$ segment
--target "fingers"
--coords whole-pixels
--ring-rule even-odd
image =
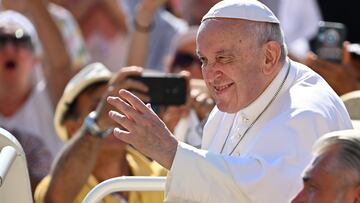
[[[130,76],[140,76],[142,73],[143,69],[140,67],[135,66],[132,66],[128,67],[124,67],[119,70],[111,79],[109,82],[110,86],[111,85],[121,82]]]
[[[343,44],[343,57],[342,64],[347,65],[351,63],[351,54],[348,49],[348,47],[350,43],[347,41],[346,40]]]
[[[137,121],[141,121],[141,115],[131,106],[123,100],[121,98],[117,97],[111,97],[111,96],[107,98],[108,103],[112,105],[128,118],[128,119]]]
[[[147,93],[149,89],[145,84],[137,80],[132,79],[128,78],[127,78],[122,81],[117,83],[114,83],[111,87],[112,89],[110,90],[112,95],[117,95],[118,91],[121,89],[126,89],[132,92],[134,91],[142,93]]]
[[[126,116],[119,113],[115,111],[110,111],[109,114],[110,118],[112,119],[119,124],[129,131],[135,130],[133,128],[134,124],[133,122],[129,120]]]
[[[340,67],[336,64],[323,60],[319,59],[315,54],[311,53],[310,52],[307,56],[306,61],[306,65],[307,65],[313,69],[316,72],[321,73],[319,72],[330,73],[335,73],[339,68]]]
[[[122,99],[128,102],[133,108],[141,113],[146,113],[153,112],[149,110],[149,109],[140,99],[130,92],[126,90],[123,89],[119,91],[119,95],[121,98]]]
[[[153,110],[144,104],[140,99],[130,92],[126,90],[121,90],[120,89],[119,94],[120,97],[115,97],[111,96],[107,98],[108,103],[112,105],[116,108],[128,118],[137,122],[145,122],[145,120],[151,116],[156,116],[156,115]]]
[[[132,144],[131,133],[124,130],[122,130],[119,128],[114,128],[113,133],[114,136],[119,139],[127,143]]]

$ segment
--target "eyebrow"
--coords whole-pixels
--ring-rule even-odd
[[[214,53],[217,55],[222,55],[220,54],[229,55],[233,55],[233,51],[229,50],[221,50]]]

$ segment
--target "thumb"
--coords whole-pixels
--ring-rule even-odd
[[[351,62],[351,55],[349,51],[349,48],[348,48],[350,44],[348,41],[345,41],[343,44],[343,57],[342,64],[345,65],[350,64]]]

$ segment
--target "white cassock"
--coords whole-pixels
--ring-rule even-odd
[[[291,61],[291,66],[288,59],[283,68],[266,90],[252,103],[247,107],[234,114],[222,112],[215,108],[212,112],[205,127],[201,150],[183,143],[178,145],[174,161],[167,178],[165,196],[165,202],[233,203],[237,202],[276,203],[283,203],[288,202],[302,186],[301,175],[303,170],[311,159],[311,148],[316,139],[325,133],[332,131],[352,128],[351,122],[343,103],[333,90],[320,76],[304,65]],[[259,115],[274,96],[279,89],[278,95],[244,136],[244,133]],[[284,81],[283,87],[279,88]]]

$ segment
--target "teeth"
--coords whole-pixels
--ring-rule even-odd
[[[231,86],[231,84],[227,84],[229,85],[218,86],[214,86],[214,89],[217,91],[221,91]]]

